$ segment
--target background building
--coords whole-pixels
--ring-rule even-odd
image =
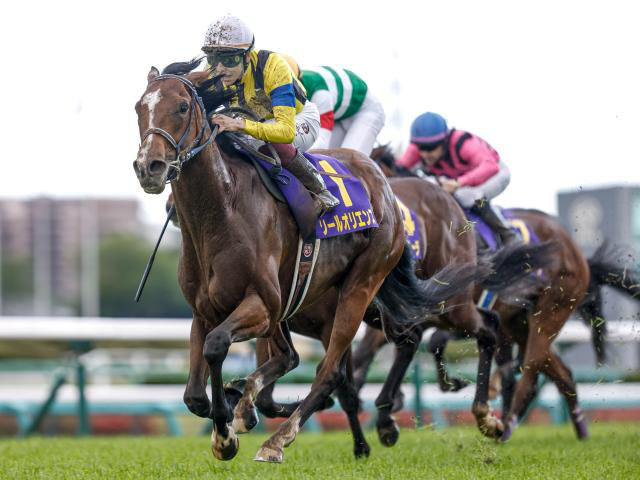
[[[66,315],[70,314],[99,315],[98,283],[99,273],[98,246],[102,240],[114,234],[143,235],[143,226],[138,217],[138,205],[137,200],[98,198],[60,199],[41,197],[27,200],[8,199],[0,200],[0,252],[2,260],[2,314]],[[31,284],[22,290],[31,294],[30,298],[15,294],[11,287],[16,283]]]
[[[625,186],[563,192],[558,194],[558,211],[560,220],[570,232],[585,254],[589,257],[605,241],[612,245],[623,247],[619,260],[620,266],[637,269],[639,265],[640,239],[640,187],[631,187]],[[639,319],[640,301],[635,301],[605,286],[606,291],[603,296],[605,318],[609,321]],[[610,359],[611,363],[631,368],[637,368],[640,364],[640,353],[635,345],[628,344],[623,346],[617,346],[611,352]],[[587,345],[577,347],[567,358],[577,362],[593,356]]]

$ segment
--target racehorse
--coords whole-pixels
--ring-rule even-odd
[[[592,344],[595,352],[597,365],[603,365],[606,360],[606,321],[603,312],[602,286],[608,286],[629,297],[638,300],[640,295],[640,281],[636,272],[621,266],[620,259],[626,255],[625,249],[612,247],[605,240],[588,259],[590,275],[589,287],[585,298],[577,310],[581,318],[592,329]],[[438,366],[439,382],[442,391],[457,390],[467,384],[457,379],[446,380],[439,374],[445,372],[441,367],[442,353],[450,335],[442,331],[433,335],[430,341],[428,349],[436,356],[436,362]],[[372,158],[377,162],[387,177],[401,176],[418,176],[407,168],[396,165],[394,156],[387,144],[375,148],[372,153]]]
[[[154,66],[148,74],[146,90],[136,105],[141,143],[133,168],[145,193],[160,194],[169,179],[182,233],[182,247],[178,271],[179,284],[193,312],[190,345],[190,370],[183,400],[194,414],[213,419],[211,446],[215,458],[229,460],[237,454],[239,444],[236,433],[246,432],[255,424],[254,399],[261,389],[296,366],[297,360],[286,322],[279,321],[291,288],[299,229],[285,204],[277,202],[262,185],[256,170],[230,141],[215,139],[206,115],[223,102],[223,96],[209,90],[214,83],[208,71],[193,73],[200,60],[169,65],[161,75]],[[282,462],[284,447],[289,445],[310,415],[325,402],[343,376],[348,348],[374,296],[384,308],[401,310],[403,317],[396,317],[389,328],[411,329],[419,316],[439,312],[443,302],[465,289],[470,283],[491,273],[468,264],[438,272],[433,280],[416,282],[405,237],[402,217],[388,183],[374,161],[353,151],[339,150],[333,152],[364,185],[379,227],[321,241],[315,273],[300,311],[308,309],[330,289],[336,289],[333,320],[328,348],[309,393],[283,425],[258,450],[256,461]],[[245,380],[240,400],[234,397],[235,409],[229,403],[222,379],[222,366],[231,343],[260,337],[266,340],[271,357]],[[408,285],[420,302],[405,306],[397,302],[397,289]],[[206,393],[207,377],[211,378],[211,402]]]
[[[399,435],[397,425],[392,417],[393,403],[410,362],[420,342],[424,330],[433,325],[453,330],[477,339],[480,356],[476,394],[472,408],[480,430],[487,436],[496,437],[502,434],[503,428],[501,422],[490,414],[488,402],[488,382],[495,343],[495,328],[497,324],[491,313],[478,311],[473,300],[474,287],[470,285],[467,289],[448,302],[455,307],[438,316],[430,318],[408,330],[397,332],[387,328],[386,322],[392,321],[396,312],[379,312],[374,303],[364,321],[375,327],[367,329],[367,336],[372,331],[385,342],[387,337],[396,344],[397,354],[392,368],[376,403],[378,409],[377,426],[378,434],[383,445],[390,446],[396,443]],[[475,240],[461,209],[451,196],[440,189],[431,189],[426,196],[418,187],[421,218],[429,218],[429,223],[419,222],[413,226],[411,217],[404,213],[405,225],[408,230],[417,231],[423,245],[427,245],[426,254],[417,264],[417,276],[428,278],[446,265],[477,261]],[[498,291],[511,287],[519,279],[529,280],[530,270],[547,262],[548,247],[543,245],[529,246],[519,244],[501,250],[489,259],[496,271],[490,278],[477,283],[487,288]],[[258,397],[257,408],[268,417],[289,416],[297,404],[278,404],[272,400],[272,386],[264,389]],[[291,319],[289,323],[292,331],[322,340],[326,347],[328,338],[326,330],[327,322],[315,323],[303,316]],[[354,409],[352,405],[345,409],[351,425],[355,444],[354,450],[358,456],[361,436]],[[400,290],[405,302],[415,301],[409,292]],[[353,389],[350,371],[348,372],[344,389]],[[345,408],[344,392],[338,391],[338,398]],[[265,361],[264,352],[258,352],[258,362]],[[424,182],[417,179],[404,179],[405,183]]]
[[[514,305],[513,299],[498,298],[493,311],[499,315],[500,323],[496,360],[499,365],[509,364],[512,360],[512,344],[517,343],[522,352],[522,376],[516,386],[513,368],[503,377],[503,418],[506,427],[501,437],[504,442],[510,438],[515,427],[535,395],[538,373],[543,372],[554,382],[569,405],[570,416],[579,439],[586,438],[588,434],[586,422],[579,407],[575,384],[569,369],[551,348],[551,344],[574,310],[582,303],[589,285],[589,265],[577,245],[555,218],[534,210],[516,210],[515,215],[532,229],[542,242],[554,240],[557,246],[550,264],[543,269],[544,284],[525,295],[521,295],[521,305]],[[430,220],[420,213],[421,197],[434,190],[441,190],[434,184],[424,180],[414,180],[411,184],[407,183],[408,178],[389,178],[393,192],[410,208],[414,209],[424,223]],[[385,342],[377,332],[370,331],[354,353],[354,362],[357,376],[362,382],[375,352]],[[372,153],[372,158],[381,160],[388,175],[393,175],[393,157],[388,148],[382,147]],[[447,381],[443,363],[441,357],[437,361],[441,385]],[[476,301],[482,290],[476,289]]]

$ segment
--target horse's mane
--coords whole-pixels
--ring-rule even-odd
[[[213,71],[209,68],[201,72],[192,73],[189,78],[193,83],[199,96],[202,98],[207,113],[211,113],[219,107],[227,102],[235,93],[234,91],[225,91],[223,87],[219,76],[212,75]],[[200,65],[204,57],[200,56],[185,62],[174,62],[167,66],[162,70],[162,74],[187,75]]]
[[[377,162],[383,164],[400,177],[416,177],[417,175],[411,170],[396,164],[395,156],[389,144],[385,144],[374,148],[371,154],[372,159]]]

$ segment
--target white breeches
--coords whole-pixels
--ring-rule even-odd
[[[465,208],[469,208],[478,200],[484,198],[491,200],[505,190],[510,181],[510,172],[504,161],[499,161],[499,171],[485,182],[480,185],[472,187],[460,187],[454,194],[454,196],[461,206]]]
[[[354,149],[368,156],[370,155],[375,141],[385,122],[385,113],[381,103],[378,100],[370,91],[367,91],[364,101],[359,111],[354,115],[344,120],[336,121],[331,136],[329,148],[336,148],[341,147]]]

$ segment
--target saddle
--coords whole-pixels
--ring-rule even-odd
[[[467,220],[473,224],[479,251],[486,250],[494,251],[502,246],[499,235],[479,216],[468,209],[464,209]],[[525,244],[531,243],[538,244],[539,240],[534,231],[527,225],[525,221],[517,217],[517,213],[512,210],[500,208],[501,213],[510,225],[512,230],[516,233]]]
[[[280,322],[296,314],[303,302],[311,280],[320,249],[320,240],[352,233],[357,231],[379,227],[366,190],[360,181],[353,176],[346,166],[333,157],[303,153],[318,171],[325,174],[325,183],[330,192],[340,200],[340,204],[330,212],[317,217],[314,201],[310,193],[291,172],[262,155],[257,155],[252,150],[238,148],[248,158],[256,169],[259,177],[271,195],[279,201],[287,203],[300,231],[298,244],[296,265],[293,275],[293,283]]]
[[[353,176],[346,166],[337,159],[323,155],[304,153],[304,155],[318,171],[324,175],[326,185],[329,191],[340,200],[340,205],[317,218],[313,199],[310,193],[294,175],[285,168],[277,166],[263,158],[265,155],[257,156],[237,145],[236,149],[245,155],[255,167],[259,177],[271,195],[277,200],[287,204],[299,227],[303,239],[313,237],[321,239],[344,235],[358,231],[379,227],[366,189],[359,179]]]

